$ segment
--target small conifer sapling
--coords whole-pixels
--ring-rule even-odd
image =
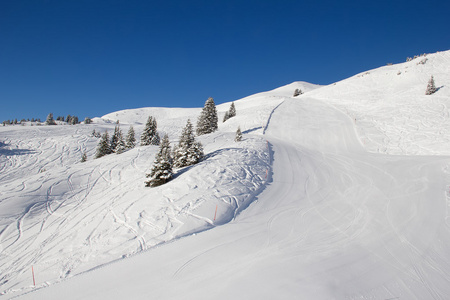
[[[236,132],[235,139],[236,142],[242,141],[242,133],[240,128],[239,126]]]
[[[435,84],[433,76],[431,76],[430,80],[428,81],[427,90],[426,88],[426,93],[424,94],[429,95],[430,95],[436,92],[437,90],[435,86]]]

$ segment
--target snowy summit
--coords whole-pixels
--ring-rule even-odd
[[[218,129],[194,137],[204,152],[199,162],[172,168],[169,181],[155,187],[146,187],[144,183],[156,158],[169,157],[168,145],[185,145],[179,139],[182,131],[193,132],[187,124],[197,124],[202,108],[147,108],[123,110],[92,119],[92,124],[63,125],[61,121],[55,126],[31,124],[0,126],[0,298],[37,299],[392,299],[450,299],[450,50],[416,57],[403,63],[377,68],[327,86],[298,82],[217,106]],[[119,140],[133,132],[137,142],[122,143],[121,151],[95,158],[101,135],[123,132]],[[138,144],[150,115],[164,144]]]

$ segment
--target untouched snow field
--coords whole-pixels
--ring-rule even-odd
[[[88,134],[93,130],[112,130],[118,118],[125,133],[129,124],[134,124],[138,137],[148,115],[156,115],[161,132],[168,132],[174,144],[187,119],[195,120],[201,109],[167,109],[149,108],[116,112],[97,120],[95,125],[1,127],[0,243],[0,290],[5,298],[39,299],[448,299],[450,295],[450,119],[450,50],[417,58],[407,63],[378,68],[325,87],[319,87],[300,82],[235,101],[237,116],[219,125],[219,131],[199,138],[205,146],[206,159],[196,166],[178,171],[175,180],[155,189],[143,188],[144,176],[151,166],[157,147],[138,147],[126,153],[92,160],[97,140]],[[439,89],[434,95],[424,96],[427,83],[432,74]],[[244,132],[244,141],[236,144],[233,139],[238,124]],[[229,106],[228,102],[218,106],[220,121]],[[78,163],[84,149],[88,154],[88,163]],[[306,92],[298,97],[291,97],[297,86]],[[36,288],[32,281],[31,266],[36,274]]]

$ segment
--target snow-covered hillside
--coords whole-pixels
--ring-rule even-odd
[[[3,296],[24,299],[377,299],[449,299],[450,293],[450,151],[449,113],[450,97],[450,50],[417,58],[409,62],[368,71],[329,86],[319,87],[300,82],[235,101],[237,116],[220,125],[218,132],[200,137],[208,157],[200,164],[180,171],[172,182],[154,189],[143,188],[143,180],[157,149],[151,146],[138,147],[124,154],[91,160],[97,139],[88,136],[91,130],[112,130],[115,120],[120,120],[123,130],[133,123],[139,134],[148,115],[157,116],[160,131],[168,132],[174,143],[188,118],[194,120],[201,109],[149,108],[116,112],[95,120],[97,124],[53,127],[8,127],[0,129],[2,166],[0,194],[1,233],[0,282]],[[439,92],[425,97],[425,87],[433,74]],[[244,131],[244,142],[232,141],[238,125]],[[218,106],[220,121],[229,106],[227,102]],[[83,150],[88,151],[88,163],[78,163]],[[291,94],[299,87],[306,93],[294,98]],[[31,266],[36,274],[36,288],[31,277]],[[216,206],[219,218],[213,221]],[[56,285],[60,279],[73,277]]]
[[[270,167],[270,159],[266,141],[262,135],[272,110],[284,100],[277,91],[259,94],[235,102],[239,115],[221,124],[219,132],[198,138],[204,145],[206,159],[200,164],[178,170],[173,181],[160,188],[151,189],[144,187],[145,175],[151,168],[158,146],[138,147],[120,155],[112,155],[93,160],[99,139],[92,136],[93,130],[102,133],[106,130],[111,134],[118,119],[125,134],[130,125],[134,125],[137,140],[149,115],[156,117],[161,134],[168,133],[173,144],[176,143],[187,120],[196,121],[201,109],[161,108],[146,108],[121,111],[94,119],[94,124],[70,126],[9,126],[1,128],[1,140],[0,235],[1,248],[0,263],[0,293],[8,295],[30,290],[30,271],[32,266],[39,278],[37,286],[44,286],[111,261],[125,257],[177,238],[226,223],[252,202],[265,185]],[[247,134],[242,142],[234,142],[235,132],[238,126]],[[229,103],[217,107],[220,120],[229,107]],[[315,86],[305,83],[293,83],[307,90]],[[80,162],[83,151],[87,153],[88,161],[84,163]]]

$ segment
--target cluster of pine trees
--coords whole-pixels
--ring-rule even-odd
[[[140,146],[159,145],[159,149],[150,172],[145,176],[150,179],[145,181],[145,185],[151,187],[155,187],[165,183],[173,178],[173,168],[181,168],[193,165],[201,161],[204,156],[203,147],[201,143],[195,140],[194,128],[189,118],[182,131],[177,145],[171,148],[169,138],[167,134],[161,140],[157,129],[157,124],[156,120],[153,116],[149,116],[140,138]],[[107,131],[102,135],[98,144],[95,158],[99,158],[108,154],[115,153],[119,154],[127,150],[135,147],[136,143],[134,130],[131,125],[125,140],[118,124],[117,125],[111,138]],[[211,133],[218,129],[218,119],[216,107],[213,98],[208,98],[197,121],[196,134],[201,135]],[[224,122],[230,118],[236,116],[236,110],[233,102],[229,110],[226,114],[227,118],[224,118]],[[242,138],[242,134],[240,128],[237,129],[235,140],[239,142]],[[84,152],[81,161],[83,162],[87,160],[86,154]],[[94,130],[92,135],[98,137],[101,135]]]
[[[173,178],[173,168],[180,168],[198,163],[204,157],[203,147],[201,143],[195,140],[193,125],[188,119],[187,123],[182,132],[178,144],[174,146],[172,150],[170,146],[169,137],[166,135],[164,136],[152,167],[150,173],[145,176],[150,180],[145,181],[145,185],[151,187],[155,187],[165,183]]]
[[[56,121],[60,121],[65,122],[70,125],[74,125],[79,123],[79,120],[77,116],[66,115],[68,116],[65,119],[64,116],[58,116],[56,119]]]
[[[236,116],[236,111],[235,107],[234,102],[232,102],[229,109],[225,114],[223,120],[223,122],[225,122],[229,119],[235,116]]]
[[[114,133],[110,139],[109,135],[107,131],[99,137],[101,138],[98,144],[96,153],[94,158],[99,158],[112,153],[120,154],[136,146],[136,142],[135,133],[133,126],[130,126],[126,138],[124,139],[122,132],[118,123],[115,127]],[[154,145],[159,145],[161,140],[157,131],[157,124],[156,119],[151,116],[148,119],[144,129],[141,136],[140,141],[141,146]],[[98,138],[100,134],[94,130],[91,135]]]
[[[49,113],[44,123],[47,125],[57,125],[56,121],[66,122],[67,124],[71,125],[75,125],[80,123],[78,117],[69,115],[65,118],[63,117],[65,116],[58,116],[55,121],[53,114],[54,113]],[[7,125],[16,124],[22,124],[28,121],[34,123],[34,122],[41,123],[42,123],[40,119],[38,118],[36,119],[34,118],[30,119],[26,119],[28,120],[22,119],[19,123],[17,119],[11,120],[7,120],[3,121],[3,126]],[[85,120],[85,124],[89,124],[93,122],[90,118],[86,117]]]
[[[146,174],[147,179],[144,184],[149,187],[155,187],[163,184],[169,181],[173,178],[173,168],[180,168],[196,164],[204,157],[204,153],[202,144],[195,140],[194,129],[190,120],[188,119],[186,125],[183,129],[177,145],[176,144],[171,151],[171,148],[168,135],[164,136],[152,167],[150,173]],[[218,117],[216,107],[213,98],[208,98],[197,121],[196,134],[201,135],[211,133],[218,129]],[[224,122],[230,118],[236,116],[236,110],[233,102],[229,110],[225,115]],[[240,128],[237,129],[235,141],[239,141],[243,138]],[[153,131],[149,130],[149,132],[156,132],[156,125]],[[151,118],[146,124],[151,124]],[[150,137],[146,139],[147,144],[150,139]],[[146,134],[148,137],[150,134]]]
[[[182,131],[178,144],[171,150],[169,139],[167,135],[165,135],[161,144],[150,172],[150,173],[145,176],[150,179],[144,182],[147,187],[155,187],[165,183],[173,178],[173,168],[180,168],[198,163],[204,156],[202,143],[195,141],[194,131],[192,123],[188,120],[186,125]],[[218,117],[216,107],[213,98],[209,97],[207,100],[197,121],[197,126],[196,131],[197,135],[201,135],[211,133],[218,129]]]
[[[24,124],[26,122],[32,122],[32,123],[36,122],[41,123],[41,121],[42,120],[33,118],[30,120],[29,118],[27,119],[22,118],[19,122],[17,118],[14,119],[9,120],[5,120],[2,122],[3,126],[10,125]]]
[[[134,131],[133,126],[130,126],[126,138],[124,139],[122,132],[119,125],[116,124],[114,132],[110,139],[109,135],[107,131],[102,135],[98,144],[95,156],[95,158],[99,158],[109,154],[115,153],[118,154],[125,152],[125,151],[135,147],[136,143],[135,135]],[[83,162],[83,156],[82,159]]]

